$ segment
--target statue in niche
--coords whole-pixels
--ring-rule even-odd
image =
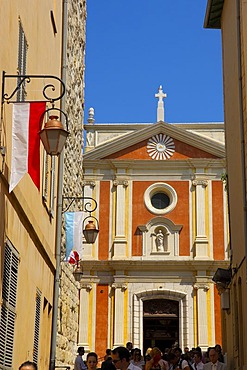
[[[162,231],[163,230],[159,230],[157,234],[156,235],[156,243],[157,251],[162,252],[166,251],[165,250],[165,237]]]

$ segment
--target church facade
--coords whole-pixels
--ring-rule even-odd
[[[181,348],[201,346],[202,350],[221,342],[221,302],[212,278],[218,267],[226,268],[228,261],[228,238],[227,196],[222,178],[225,171],[224,125],[217,123],[193,124],[170,124],[164,122],[163,92],[160,86],[158,96],[157,123],[143,124],[94,124],[93,108],[89,110],[89,118],[86,126],[86,147],[83,159],[84,173],[84,196],[95,198],[99,206],[93,215],[99,220],[99,235],[94,246],[84,243],[81,265],[84,274],[80,282],[80,303],[79,344],[85,347],[86,351],[94,350],[102,357],[106,348],[113,348],[129,341],[144,351],[149,347],[158,346],[162,351],[177,343]]]

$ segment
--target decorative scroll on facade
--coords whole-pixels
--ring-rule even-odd
[[[148,300],[143,302],[143,312],[144,316],[157,315],[169,315],[178,317],[179,313],[179,311],[178,302],[170,300],[164,299],[151,299],[153,300]]]

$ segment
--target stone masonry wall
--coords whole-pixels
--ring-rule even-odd
[[[86,18],[86,0],[68,0],[68,13],[66,79],[66,103],[65,110],[67,114],[70,134],[67,140],[64,156],[64,183],[63,195],[68,196],[82,196],[82,156],[83,136],[84,92],[85,40]],[[72,274],[74,268],[65,262],[61,262],[60,295],[58,317],[57,350],[56,351],[56,365],[70,365],[72,370],[77,349],[79,310],[79,296],[78,283],[76,283]],[[62,261],[65,255],[65,238],[63,234]],[[75,202],[69,211],[76,211],[78,204]]]

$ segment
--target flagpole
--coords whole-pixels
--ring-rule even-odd
[[[59,156],[58,184],[57,202],[56,237],[56,252],[55,250],[56,258],[56,267],[54,281],[54,293],[53,300],[52,323],[51,347],[50,358],[50,365],[49,370],[55,370],[56,353],[57,333],[57,325],[58,311],[59,297],[60,279],[61,257],[61,245],[62,223],[62,203],[63,199],[62,197],[63,187],[64,153],[64,149]]]

